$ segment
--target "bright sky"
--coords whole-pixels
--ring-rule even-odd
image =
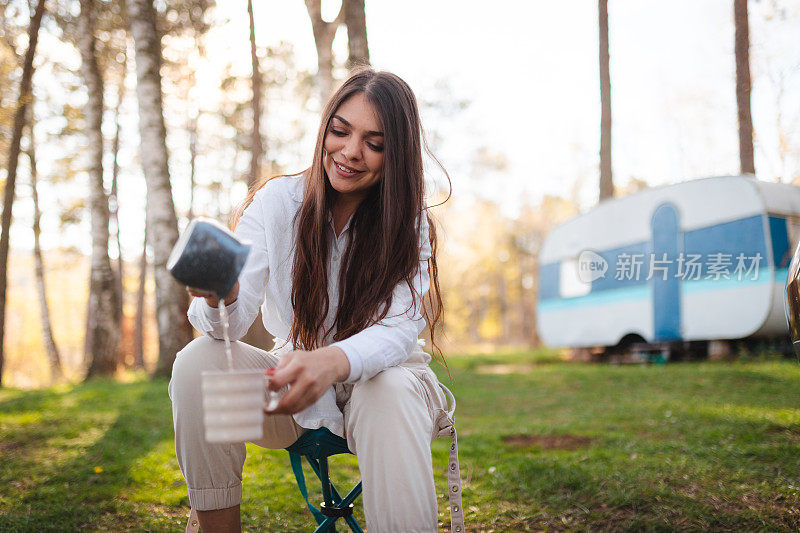
[[[597,56],[597,1],[580,0],[575,2],[458,0],[386,2],[367,0],[367,27],[372,62],[376,68],[393,71],[406,79],[424,101],[439,82],[446,81],[455,97],[472,101],[464,115],[432,126],[447,135],[439,154],[453,174],[455,189],[477,187],[513,208],[524,190],[536,198],[544,194],[569,195],[577,180],[579,198],[585,207],[596,201],[600,117]],[[609,2],[613,124],[613,158],[615,182],[622,185],[634,176],[655,185],[704,176],[735,173],[738,168],[734,74],[732,2],[725,0],[692,1],[613,0]],[[800,130],[800,93],[788,90],[800,81],[800,0],[781,2],[781,8],[767,0],[750,4],[753,111],[757,140],[757,166],[761,179],[775,179],[777,174],[799,172]],[[309,20],[302,1],[268,1],[256,2],[257,45],[272,45],[284,39],[294,44],[299,65],[314,71],[316,59]],[[234,46],[248,69],[247,39],[230,40],[230,35],[247,35],[244,0],[219,0],[219,8],[232,22],[212,36]],[[465,178],[472,157],[481,145],[506,155],[510,169],[476,182]],[[794,143],[794,166],[783,171],[777,162],[776,91],[779,77],[784,76],[783,131]],[[339,2],[322,2],[328,19],[334,16]],[[346,41],[341,30],[336,44],[341,58],[346,56]]]
[[[412,85],[420,101],[441,96],[437,86],[446,82],[454,99],[470,100],[469,108],[455,117],[423,114],[424,125],[444,138],[436,153],[450,172],[456,197],[470,197],[475,191],[502,202],[511,215],[526,196],[535,201],[545,194],[575,195],[585,209],[593,204],[597,195],[600,105],[599,98],[596,1],[553,2],[538,0],[405,0],[401,2],[366,0],[368,38],[373,66],[397,73]],[[703,176],[736,173],[738,166],[734,72],[732,4],[731,0],[673,0],[610,0],[610,47],[612,88],[614,181],[620,186],[637,177],[655,186]],[[763,1],[750,2],[751,69],[753,73],[753,113],[756,135],[756,167],[760,178],[771,180],[800,172],[800,92],[796,90],[800,76],[800,0]],[[292,42],[298,67],[316,71],[316,56],[310,23],[302,0],[261,0],[254,2],[258,47]],[[250,72],[246,0],[217,0],[216,24],[206,40],[212,66],[236,57],[242,75]],[[471,162],[482,147],[505,156],[510,164],[505,171],[474,177]],[[335,44],[339,59],[346,58],[346,32],[342,28]],[[779,131],[794,154],[781,161],[778,155]],[[327,19],[339,9],[336,1],[322,2]],[[186,155],[172,152],[171,165],[182,169]],[[200,73],[200,86],[211,84],[217,72]],[[177,204],[187,203],[180,184],[175,185]],[[127,209],[130,220],[141,219],[138,205]],[[267,121],[284,120],[279,108]],[[134,154],[121,154],[122,163],[131,162]],[[127,199],[144,197],[130,189]]]

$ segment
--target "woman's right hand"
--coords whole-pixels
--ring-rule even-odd
[[[209,306],[216,308],[219,304],[219,300],[215,294],[188,287],[186,289],[190,296],[204,298]],[[224,299],[225,305],[227,306],[233,303],[238,298],[239,286],[239,282],[237,281],[229,293]]]

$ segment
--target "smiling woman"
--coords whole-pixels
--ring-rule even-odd
[[[233,220],[236,234],[252,244],[251,252],[235,287],[224,299],[232,341],[242,337],[261,309],[266,329],[276,337],[276,346],[269,352],[237,341],[232,345],[235,368],[261,368],[271,375],[270,389],[289,388],[276,408],[265,413],[262,447],[286,448],[307,430],[323,427],[346,439],[350,450],[357,454],[363,482],[366,526],[379,531],[437,531],[438,516],[430,449],[431,439],[444,433],[453,439],[449,480],[454,531],[463,531],[455,431],[446,391],[429,367],[431,356],[423,350],[419,336],[427,324],[432,340],[442,312],[436,261],[436,230],[426,210],[422,158],[422,133],[416,100],[409,86],[394,74],[364,70],[353,75],[334,93],[324,109],[311,166],[301,174],[272,178],[254,187]],[[189,499],[205,531],[238,530],[245,444],[219,445],[204,441],[199,381],[202,371],[226,367],[217,297],[189,290],[195,298],[188,313],[191,323],[205,336],[188,344],[177,356],[171,382],[177,456],[189,488]]]
[[[365,196],[370,188],[375,185],[382,173],[384,161],[382,126],[374,108],[362,93],[354,95],[340,105],[332,119],[324,139],[323,164],[330,184],[337,193],[333,216],[336,235],[340,233],[346,221]]]

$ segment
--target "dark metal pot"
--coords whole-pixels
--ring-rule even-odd
[[[203,218],[197,218],[192,220],[173,248],[167,263],[167,270],[182,284],[202,291],[214,293],[220,299],[224,298],[234,286],[250,252],[250,245],[243,242],[224,226],[214,220]]]

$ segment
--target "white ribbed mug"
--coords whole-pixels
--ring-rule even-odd
[[[201,379],[205,432],[207,442],[224,443],[252,441],[262,438],[265,396],[268,379],[263,370],[234,370],[230,371],[203,371]]]

